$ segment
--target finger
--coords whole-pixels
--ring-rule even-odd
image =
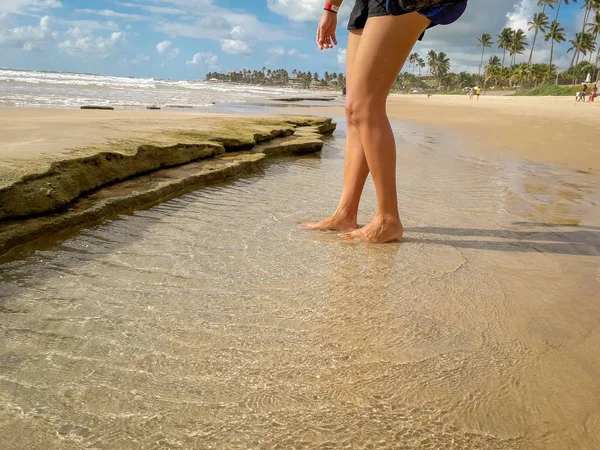
[[[331,40],[329,36],[327,36],[326,39],[326,48],[332,48]]]
[[[332,36],[333,43],[336,45],[338,45],[337,39],[336,36],[335,32]]]
[[[317,46],[321,47],[321,33],[320,26],[317,30],[316,40]]]
[[[325,47],[326,49],[326,38],[323,32],[321,30],[319,38],[319,46],[322,51]]]

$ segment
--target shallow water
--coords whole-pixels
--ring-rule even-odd
[[[397,125],[399,144],[399,191],[406,236],[405,242],[380,246],[341,242],[334,233],[310,233],[297,228],[299,222],[323,217],[335,207],[341,184],[344,130],[339,130],[320,157],[282,159],[268,165],[260,176],[213,186],[81,232],[63,242],[0,267],[0,440],[4,449],[253,448],[600,449],[600,243],[599,182],[595,177],[517,161],[490,161],[461,156],[462,139],[430,129]],[[375,208],[373,189],[369,183],[361,211],[361,222],[368,221]]]

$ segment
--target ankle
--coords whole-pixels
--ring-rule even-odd
[[[398,213],[377,213],[375,216],[375,220],[381,223],[390,224],[394,225],[396,224],[400,224],[401,226],[401,221],[400,217]]]
[[[357,211],[354,209],[350,208],[338,207],[333,216],[341,220],[357,222]]]

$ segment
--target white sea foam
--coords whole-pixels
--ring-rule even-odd
[[[86,74],[17,70],[0,68],[0,107],[45,107],[76,108],[85,104],[107,105],[134,108],[143,108],[149,105],[175,105],[189,107],[201,107],[219,103],[236,103],[297,93],[298,91],[290,89],[223,83],[210,83],[202,81],[181,80],[175,81],[146,78],[132,78]]]

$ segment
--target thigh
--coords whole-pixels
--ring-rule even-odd
[[[429,19],[417,13],[411,13],[398,16],[369,17],[358,43],[355,53],[348,62],[348,73],[352,73],[348,80],[348,94],[355,98],[359,97],[367,101],[385,100],[398,75],[417,40],[430,23]]]
[[[349,34],[346,58],[346,82],[348,85],[348,79],[352,77],[352,71],[353,63],[355,59],[360,43],[362,33],[364,29],[358,29],[354,30],[351,30]]]

